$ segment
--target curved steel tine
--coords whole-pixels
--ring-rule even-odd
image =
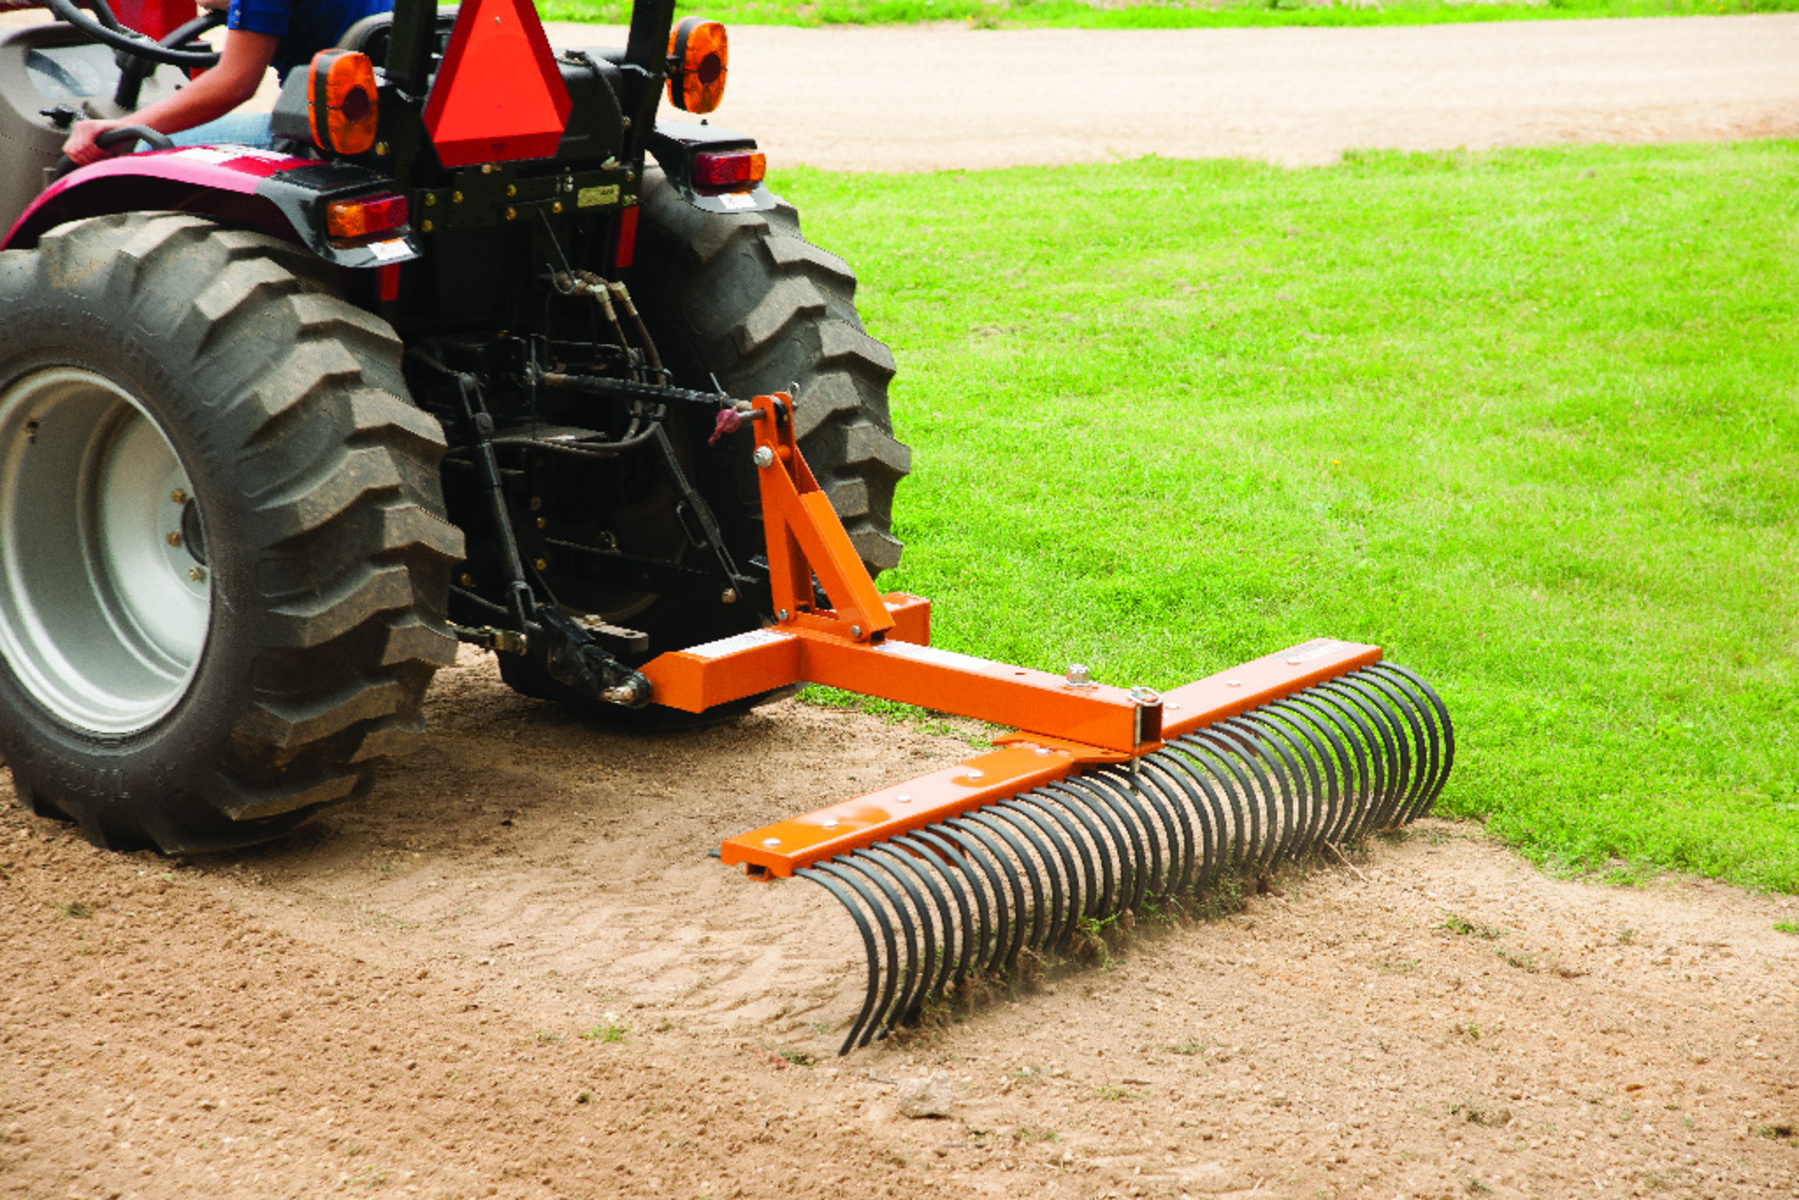
[[[1392,810],[1397,789],[1401,786],[1399,761],[1395,744],[1395,737],[1377,704],[1358,689],[1348,686],[1344,676],[1318,684],[1319,690],[1340,697],[1345,703],[1360,713],[1365,728],[1371,729],[1370,746],[1376,760],[1383,764],[1382,780],[1376,790],[1374,803],[1370,805],[1358,834],[1364,836],[1384,827],[1386,814]]]
[[[1396,705],[1405,717],[1414,735],[1413,757],[1414,761],[1413,784],[1395,819],[1397,825],[1409,824],[1418,815],[1437,778],[1441,749],[1435,714],[1402,673],[1382,668],[1386,665],[1378,662],[1363,669],[1369,677],[1396,699]]]
[[[1177,747],[1167,747],[1155,756],[1158,764],[1170,778],[1178,782],[1192,805],[1200,830],[1198,870],[1182,888],[1197,891],[1210,885],[1222,867],[1222,858],[1225,852],[1224,830],[1225,806],[1213,784],[1213,780],[1200,761],[1191,755],[1176,753]]]
[[[983,936],[975,951],[977,971],[986,972],[999,965],[1001,952],[1007,941],[1012,921],[1007,901],[1009,897],[1002,885],[1000,873],[989,859],[989,853],[982,842],[956,826],[953,819],[935,823],[930,829],[955,842],[964,850],[965,860],[979,869],[982,878],[990,889],[993,902],[991,930],[983,930]],[[1011,870],[1008,864],[1006,870],[1009,875]]]
[[[888,1026],[907,1023],[913,1019],[923,1004],[936,954],[935,932],[923,893],[914,885],[912,869],[879,842],[850,852],[848,857],[866,859],[877,866],[897,883],[906,894],[916,915],[922,947],[908,966],[907,983],[901,990]],[[913,949],[911,919],[890,891],[889,897],[901,911],[902,924],[905,928],[909,952]]]
[[[1155,754],[1138,759],[1134,771],[1117,773],[1155,820],[1143,819],[1152,848],[1153,868],[1150,881],[1152,896],[1159,903],[1177,890],[1190,847],[1186,837],[1189,832],[1179,798],[1168,791],[1160,770],[1154,762]]]
[[[1025,898],[1020,879],[1021,866],[1016,867],[1006,849],[994,842],[981,823],[972,821],[973,813],[966,813],[942,823],[976,839],[999,866],[1010,886],[1010,905],[1006,921],[1009,930],[1002,928],[996,941],[993,965],[1009,973],[1014,969],[1019,948],[1022,943],[1025,918]],[[1032,875],[1031,882],[1033,893],[1037,892],[1037,882]]]
[[[1265,762],[1274,761],[1274,767],[1266,772],[1277,782],[1281,807],[1278,833],[1271,827],[1267,840],[1268,846],[1264,861],[1271,863],[1284,857],[1298,822],[1298,802],[1294,792],[1302,787],[1298,769],[1284,742],[1249,720],[1251,711],[1216,722],[1212,728],[1230,730],[1257,749],[1256,759]],[[1274,795],[1268,797],[1270,825],[1275,826]]]
[[[1423,678],[1404,666],[1383,661],[1374,665],[1400,679],[1407,688],[1420,712],[1432,726],[1431,774],[1418,803],[1407,819],[1415,819],[1428,813],[1447,779],[1453,760],[1454,741],[1453,728],[1447,709],[1435,692]]]
[[[1321,730],[1312,715],[1299,706],[1289,705],[1284,699],[1267,706],[1271,720],[1276,716],[1310,747],[1311,753],[1308,759],[1316,789],[1315,798],[1304,842],[1305,853],[1316,853],[1319,840],[1323,838],[1340,805],[1335,753],[1326,740],[1335,736],[1327,729]],[[1322,781],[1318,778],[1320,766],[1323,774]]]
[[[1192,885],[1199,850],[1189,810],[1198,810],[1201,804],[1186,773],[1171,765],[1159,751],[1143,758],[1139,765],[1142,776],[1152,779],[1165,802],[1164,813],[1168,826],[1172,859],[1164,896],[1185,894]]]
[[[1014,804],[1034,814],[1040,825],[1047,823],[1055,828],[1053,833],[1046,827],[1046,833],[1052,844],[1062,849],[1065,865],[1069,867],[1071,884],[1068,908],[1061,926],[1047,945],[1060,945],[1070,934],[1093,904],[1099,889],[1092,854],[1076,823],[1058,806],[1034,791],[1011,798],[1003,803]],[[1073,872],[1073,855],[1068,851],[1069,846],[1078,852],[1083,871]]]
[[[1038,859],[1030,850],[1036,848],[1036,838],[1031,838],[1031,849],[1025,849],[1025,842],[1010,813],[995,810],[993,803],[962,813],[962,818],[989,830],[1011,849],[1011,854],[1018,864],[1018,871],[1031,886],[1031,932],[1025,934],[1024,914],[1020,913],[1013,923],[1018,931],[1006,956],[1007,963],[1015,963],[1019,953],[1026,945],[1035,948],[1043,934],[1043,906],[1043,876],[1049,876],[1049,886],[1054,893],[1056,872],[1045,855],[1042,868],[1038,870]]]
[[[1352,752],[1356,771],[1355,785],[1339,822],[1330,840],[1339,845],[1354,839],[1360,832],[1363,813],[1381,786],[1381,760],[1372,750],[1374,738],[1359,712],[1340,698],[1312,687],[1293,694],[1289,699],[1301,703],[1331,723]]]
[[[1390,787],[1391,801],[1383,814],[1382,828],[1394,828],[1400,823],[1399,814],[1408,806],[1418,781],[1418,766],[1414,752],[1420,733],[1411,708],[1396,697],[1384,679],[1379,679],[1364,668],[1343,677],[1343,683],[1364,693],[1391,730],[1393,749],[1398,761],[1398,769]]]
[[[1383,706],[1398,736],[1403,779],[1403,786],[1395,789],[1395,805],[1386,822],[1388,828],[1395,828],[1405,823],[1405,814],[1413,807],[1425,778],[1424,759],[1426,747],[1423,726],[1408,696],[1381,673],[1362,668],[1348,678],[1356,685],[1379,694],[1383,699]],[[1398,725],[1402,719],[1405,725],[1403,731]]]
[[[1238,825],[1237,840],[1240,850],[1235,867],[1240,871],[1252,864],[1260,872],[1262,851],[1261,824],[1262,798],[1272,793],[1256,764],[1237,752],[1230,743],[1208,727],[1201,727],[1181,740],[1209,745],[1218,759],[1236,779],[1240,786],[1248,825]]]
[[[954,979],[959,984],[978,969],[976,961],[977,947],[984,945],[990,929],[987,898],[963,851],[938,833],[935,826],[924,826],[905,835],[925,843],[938,853],[945,866],[954,868],[944,872],[945,883],[956,897],[963,919],[960,942],[962,946]],[[974,899],[976,918],[974,925],[969,924],[967,898],[971,893]]]
[[[1119,849],[1107,837],[1088,809],[1080,793],[1056,781],[1037,789],[1036,794],[1051,799],[1082,826],[1091,839],[1091,847],[1100,869],[1100,887],[1089,893],[1087,905],[1081,916],[1100,919],[1111,910],[1115,895],[1113,859]]]
[[[919,1002],[942,993],[948,980],[952,962],[950,948],[956,934],[953,914],[943,886],[938,881],[942,866],[938,857],[898,838],[876,842],[867,848],[870,852],[888,856],[923,884],[933,900],[937,926],[941,929],[941,944],[933,941],[930,920],[921,905],[920,912],[921,924],[925,927],[927,968],[918,997]]]
[[[1244,713],[1236,719],[1260,729],[1286,760],[1295,788],[1295,805],[1290,811],[1289,826],[1282,839],[1282,854],[1297,858],[1308,852],[1310,835],[1315,827],[1323,790],[1313,753],[1316,748],[1302,738],[1288,725],[1286,716],[1270,704]]]
[[[1242,871],[1247,849],[1245,841],[1248,824],[1245,799],[1253,793],[1253,787],[1230,759],[1219,757],[1208,743],[1188,733],[1168,748],[1191,758],[1220,784],[1230,806],[1227,837],[1227,815],[1221,804],[1216,812],[1220,834],[1219,870]]]
[[[1119,911],[1137,911],[1140,907],[1148,870],[1147,857],[1137,820],[1133,817],[1134,807],[1119,795],[1125,790],[1118,786],[1113,777],[1096,773],[1067,777],[1063,782],[1077,787],[1094,798],[1096,814],[1113,818],[1108,824],[1116,839],[1115,846],[1121,865],[1121,890]]]
[[[865,910],[876,917],[885,941],[888,963],[898,958],[892,927],[880,914],[878,902],[867,896],[851,876],[831,860],[803,870],[811,878],[827,887],[854,915]],[[868,1044],[875,1035],[874,1017],[878,1007],[885,1010],[885,1000],[877,1004],[877,986],[884,975],[887,981],[884,991],[890,997],[894,978],[892,970],[884,972],[877,969],[880,957],[866,919],[857,915],[857,923],[861,927],[869,956],[870,968],[864,1005],[840,1053]],[[854,892],[860,906],[846,895],[845,887]],[[826,882],[826,877],[839,882],[839,887]]]
[[[876,1038],[884,1038],[897,1023],[904,1002],[916,984],[920,966],[916,931],[904,901],[896,890],[883,877],[886,872],[877,870],[859,857],[859,851],[852,851],[848,854],[837,856],[831,861],[847,871],[852,871],[864,878],[884,895],[893,913],[897,915],[904,934],[905,954],[902,974],[897,959],[876,1018]],[[891,925],[891,921],[883,916],[884,923]]]
[[[1071,896],[1069,887],[1073,885],[1075,870],[1071,854],[1058,838],[1047,831],[1034,811],[1019,806],[1009,797],[977,811],[1007,825],[1028,841],[1043,864],[1050,895],[1047,910],[1040,909],[1028,943],[1033,950],[1040,951],[1057,940]]]

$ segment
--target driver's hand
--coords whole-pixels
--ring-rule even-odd
[[[87,165],[112,156],[119,150],[103,149],[96,144],[95,139],[102,133],[126,123],[122,120],[84,120],[76,123],[62,148],[64,154],[79,165]]]

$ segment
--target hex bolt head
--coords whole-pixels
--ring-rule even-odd
[[[721,603],[729,605],[736,603],[739,597],[735,589],[728,588],[723,590],[720,596]]]
[[[789,620],[789,611],[785,609],[779,609],[776,614],[778,621],[785,622]]]
[[[780,838],[770,837],[763,839],[762,844],[768,848],[775,848],[781,846],[781,842]]]
[[[775,460],[775,456],[772,450],[766,446],[758,446],[754,452],[753,459],[757,467],[766,469],[772,466]]]
[[[182,538],[180,533],[176,531],[172,531],[166,534],[165,539],[168,545],[172,547],[179,547],[182,543]]]
[[[177,488],[170,493],[170,502],[179,506],[185,504],[188,498],[187,494],[183,489]]]
[[[853,624],[851,627],[851,632],[852,638],[859,639],[863,636],[862,626]]]
[[[188,573],[190,580],[197,583],[202,582],[206,579],[206,572],[204,568],[197,566],[190,568]]]
[[[1093,686],[1093,682],[1090,676],[1089,668],[1085,664],[1073,663],[1066,670],[1066,686],[1073,688],[1083,688]]]

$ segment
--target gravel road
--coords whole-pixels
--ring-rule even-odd
[[[1529,22],[1404,28],[1123,31],[1046,30],[986,31],[955,25],[891,28],[732,27],[731,83],[716,122],[754,133],[776,161],[839,170],[977,169],[1138,157],[1252,157],[1289,165],[1330,163],[1348,148],[1446,149],[1598,142],[1635,143],[1799,136],[1799,13],[1741,17]],[[551,30],[557,45],[622,37],[569,25]]]

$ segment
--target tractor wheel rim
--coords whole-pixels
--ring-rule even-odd
[[[23,690],[63,723],[92,735],[123,736],[146,730],[171,711],[186,694],[200,664],[210,626],[212,570],[207,558],[200,504],[186,471],[162,427],[128,391],[96,372],[56,366],[20,378],[0,393],[0,652]]]

